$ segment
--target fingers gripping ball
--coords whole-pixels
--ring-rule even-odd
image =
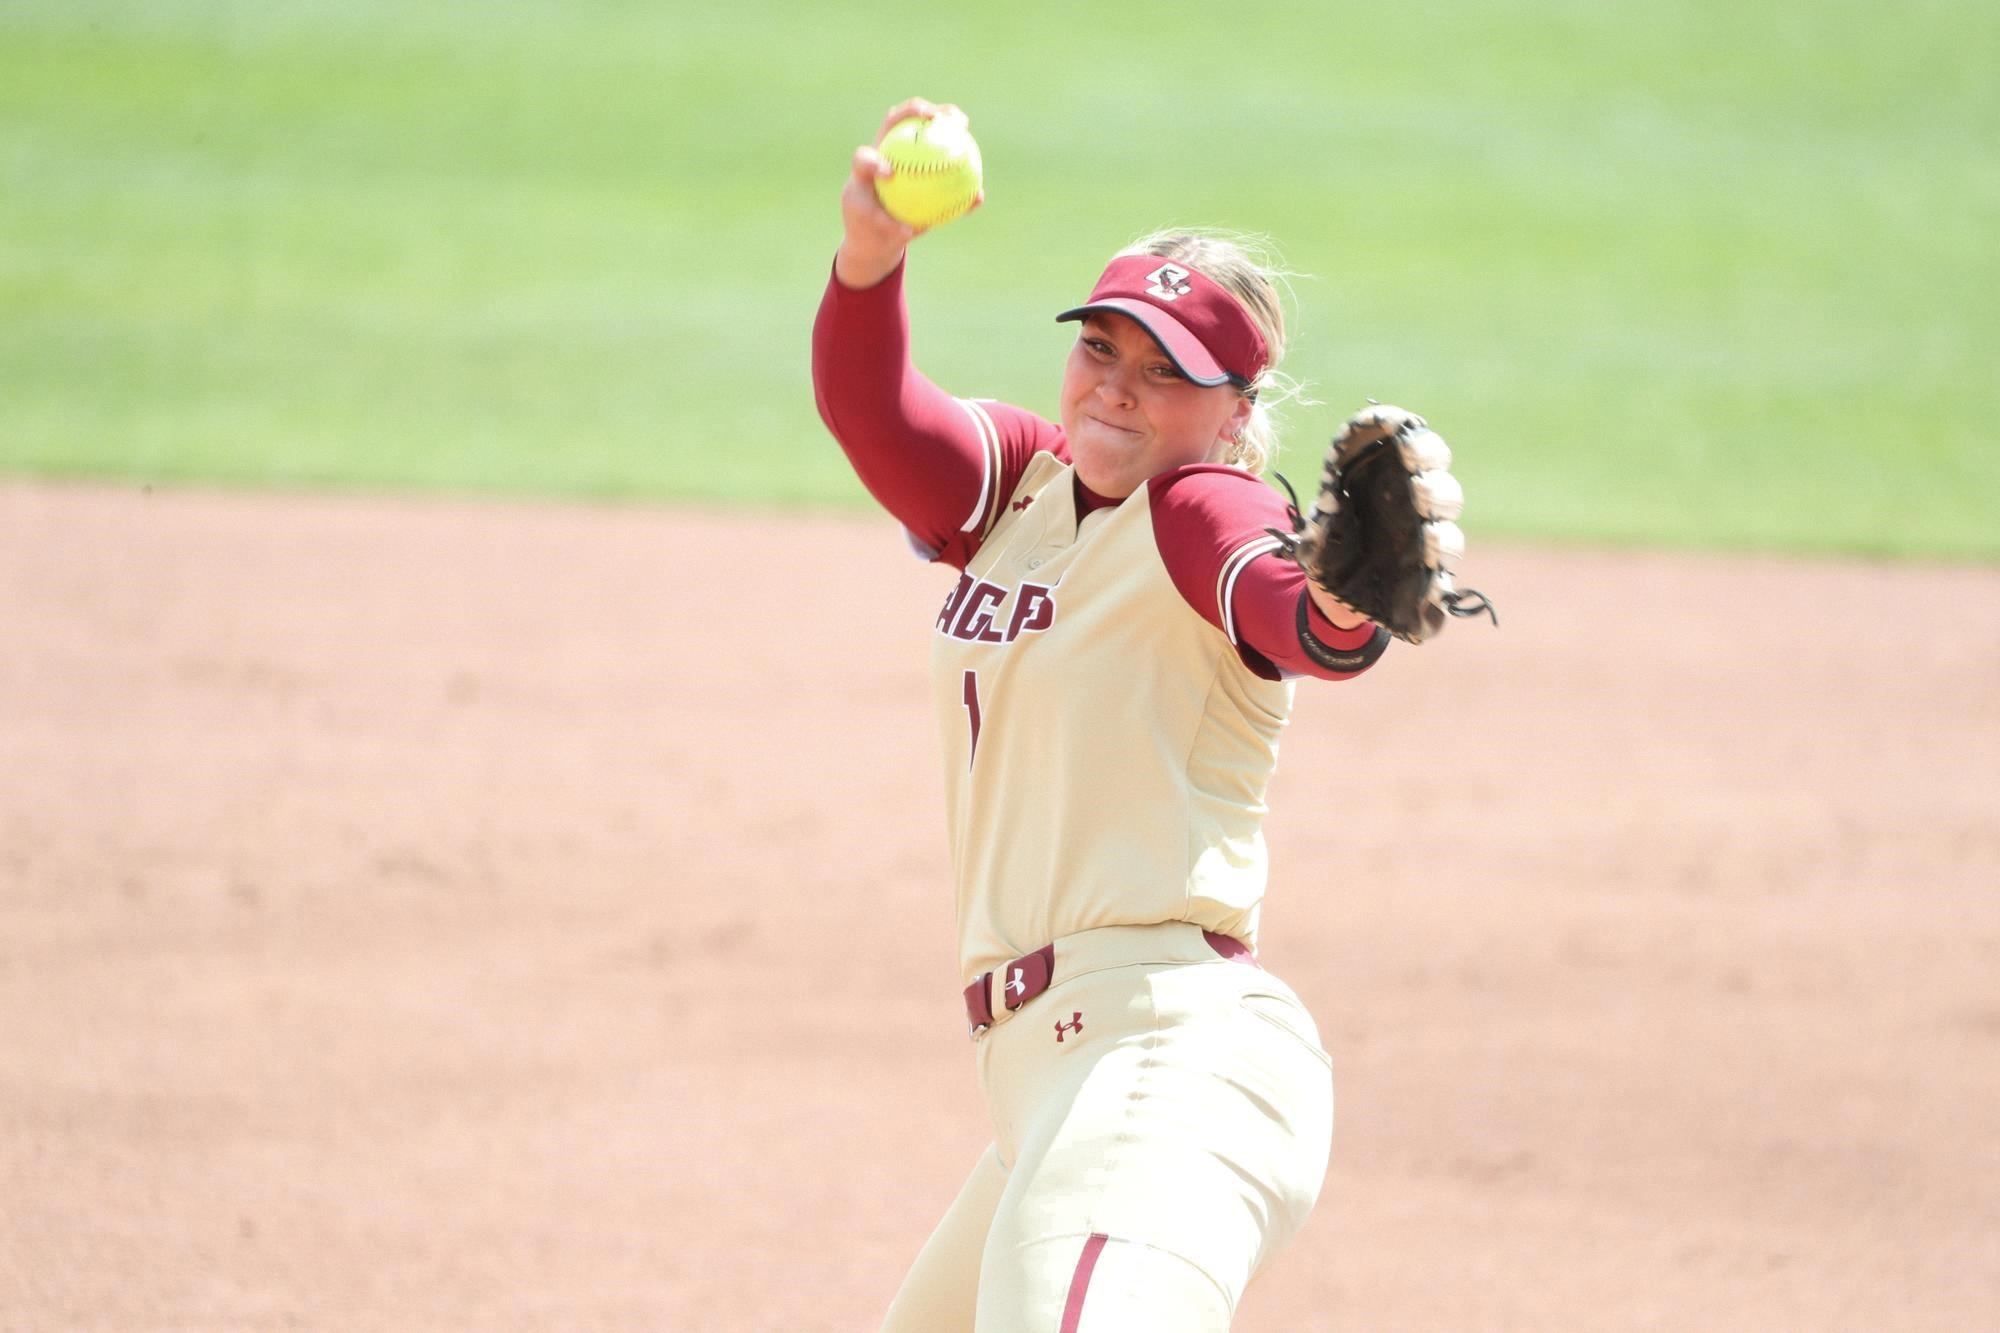
[[[934,227],[963,215],[974,204],[982,185],[982,163],[966,117],[948,112],[931,118],[911,116],[894,124],[884,136],[877,149],[893,167],[893,174],[874,183],[884,208],[898,220],[916,228]]]
[[[1455,573],[1464,553],[1464,537],[1456,522],[1463,508],[1463,489],[1449,470],[1451,450],[1420,416],[1392,406],[1372,405],[1349,419],[1329,450],[1311,514],[1295,517],[1295,533],[1284,534],[1291,554],[1315,583],[1407,642],[1419,643],[1439,632],[1450,616],[1498,615],[1480,592],[1456,587]]]

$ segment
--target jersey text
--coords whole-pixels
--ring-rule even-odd
[[[936,621],[937,631],[966,642],[1010,643],[1023,634],[1045,630],[1054,622],[1056,607],[1052,587],[1025,581],[1012,591],[1012,607],[1003,614],[1011,590],[964,573],[941,608]]]

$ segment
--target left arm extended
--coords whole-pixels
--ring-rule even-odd
[[[1282,543],[1269,529],[1287,530],[1289,521],[1282,497],[1244,471],[1219,465],[1198,465],[1163,474],[1148,482],[1156,540],[1168,573],[1191,607],[1228,636],[1247,665],[1265,676],[1296,675],[1343,681],[1361,673],[1377,660],[1388,644],[1388,633],[1308,582],[1301,567],[1281,555]]]

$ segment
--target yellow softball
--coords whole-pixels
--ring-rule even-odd
[[[897,122],[884,136],[877,148],[894,169],[891,177],[876,180],[875,189],[885,209],[896,219],[917,228],[933,227],[961,216],[972,206],[982,186],[982,165],[978,148],[963,114],[944,113],[929,119],[913,116]]]

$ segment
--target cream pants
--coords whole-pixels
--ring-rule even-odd
[[[1057,941],[1053,985],[976,1038],[977,1063],[996,1135],[917,1259],[889,1310],[883,1333],[1116,1333],[1226,1330],[1247,1283],[1295,1234],[1317,1199],[1327,1165],[1333,1105],[1330,1065],[1310,1016],[1287,985],[1251,964],[1221,959],[1195,926],[1171,924],[1092,930]]]

